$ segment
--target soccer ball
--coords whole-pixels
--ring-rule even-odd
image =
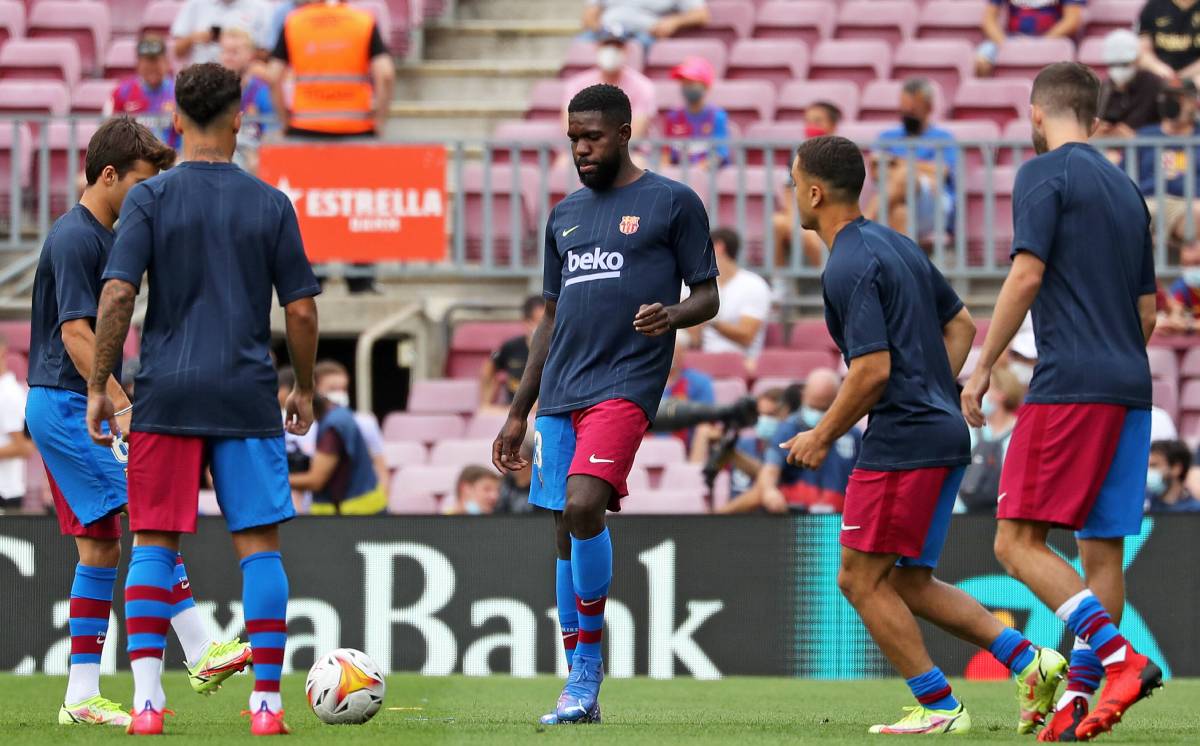
[[[385,680],[378,667],[366,654],[354,649],[340,648],[318,658],[310,669],[306,682],[306,693],[310,706],[319,719],[327,724],[362,724],[370,720],[381,707],[385,692]]]

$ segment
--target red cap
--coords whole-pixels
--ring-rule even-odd
[[[671,79],[703,83],[706,87],[711,87],[716,77],[712,64],[705,58],[697,56],[687,58],[671,71]]]

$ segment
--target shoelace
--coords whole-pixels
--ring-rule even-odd
[[[123,705],[115,702],[106,698],[101,697],[93,702],[90,706],[96,709],[105,710],[119,710],[124,712]]]
[[[574,698],[580,698],[593,695],[592,689],[586,687],[585,685],[599,680],[598,672],[590,670],[594,667],[584,664],[574,666],[570,677],[564,689],[564,694],[567,694]]]
[[[243,647],[243,643],[239,639],[235,639],[227,642],[217,644],[210,653],[210,658],[216,658],[240,652]]]

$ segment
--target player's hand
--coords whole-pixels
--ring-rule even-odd
[[[96,444],[111,448],[114,441],[114,434],[119,431],[112,402],[105,391],[89,391],[87,410],[87,424],[90,437]],[[108,432],[104,432],[103,427],[104,423],[108,423]]]
[[[636,331],[650,337],[660,336],[670,331],[671,327],[668,311],[660,302],[648,305],[642,304],[634,320],[634,327]]]
[[[527,424],[525,419],[510,416],[493,442],[492,462],[495,467],[502,474],[510,472],[521,471],[529,465],[528,461],[521,456],[521,449],[525,439]]]
[[[969,426],[977,428],[984,424],[984,418],[982,412],[982,400],[990,386],[991,370],[979,365],[974,371],[963,388],[961,396],[961,405],[963,414]]]
[[[314,420],[313,405],[313,395],[311,391],[304,392],[297,390],[293,390],[286,400],[285,407],[285,428],[288,433],[295,435],[306,435]]]
[[[780,444],[780,447],[788,450],[787,462],[791,465],[802,468],[813,470],[819,469],[828,455],[830,444],[821,439],[813,429],[798,434],[789,440]]]

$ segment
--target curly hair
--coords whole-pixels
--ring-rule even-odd
[[[241,82],[237,73],[216,63],[204,63],[189,66],[178,74],[175,84],[176,104],[181,113],[201,128],[206,128],[216,119],[240,106],[241,96]]]
[[[94,185],[106,167],[111,166],[115,169],[118,179],[122,178],[140,161],[148,162],[159,170],[166,170],[174,164],[176,157],[175,151],[160,140],[145,126],[125,114],[107,120],[96,130],[89,142],[85,158],[85,177],[88,185]]]
[[[619,87],[606,84],[596,84],[583,89],[572,98],[568,105],[567,114],[581,112],[600,112],[605,120],[611,124],[621,125],[631,123],[632,119],[631,105],[627,96]]]
[[[797,148],[796,155],[799,169],[824,183],[837,201],[849,203],[858,201],[865,179],[865,165],[861,151],[851,140],[836,136],[822,136],[808,139]]]

